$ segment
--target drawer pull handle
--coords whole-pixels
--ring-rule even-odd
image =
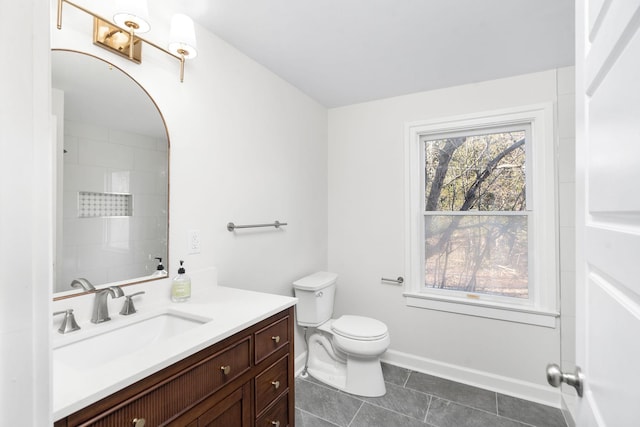
[[[146,420],[143,418],[134,418],[132,421],[132,423],[133,427],[144,427],[146,423]]]
[[[280,341],[280,336],[272,336],[271,338],[275,343],[279,343]]]
[[[277,390],[280,386],[280,382],[278,381],[274,381],[270,383],[274,386],[274,388]]]
[[[271,424],[275,427],[280,427],[280,421],[272,421]]]
[[[225,365],[227,366],[221,366],[220,368],[224,375],[228,375],[231,371],[231,366],[229,365]]]

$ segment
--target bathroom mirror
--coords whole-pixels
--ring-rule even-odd
[[[123,285],[158,279],[166,276],[166,272],[157,271],[158,258],[162,258],[164,267],[168,266],[168,229],[169,139],[164,120],[156,104],[146,91],[128,75],[113,65],[91,55],[67,50],[53,50],[51,55],[53,112],[56,118],[57,137],[55,259],[54,297],[63,297],[80,294],[83,290],[69,287],[74,278],[86,278],[95,286],[110,284]]]

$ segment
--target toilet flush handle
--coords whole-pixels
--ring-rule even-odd
[[[315,296],[319,298],[319,297],[323,297],[323,292],[321,291],[317,292],[316,292]]]

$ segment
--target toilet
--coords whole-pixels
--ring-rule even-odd
[[[297,323],[305,328],[305,335],[307,343],[307,362],[303,376],[307,373],[316,379],[328,385],[351,394],[369,397],[383,396],[386,392],[380,361],[380,357],[387,349],[390,343],[387,326],[382,321],[362,316],[344,315],[336,319],[332,319],[337,274],[328,272],[317,272],[293,282],[294,294],[299,300],[296,307]]]

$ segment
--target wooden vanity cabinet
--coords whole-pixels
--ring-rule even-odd
[[[293,306],[195,354],[184,359],[128,387],[54,423],[54,427],[151,427],[160,426],[183,427],[248,427],[252,426],[277,427],[294,426],[294,323]]]

